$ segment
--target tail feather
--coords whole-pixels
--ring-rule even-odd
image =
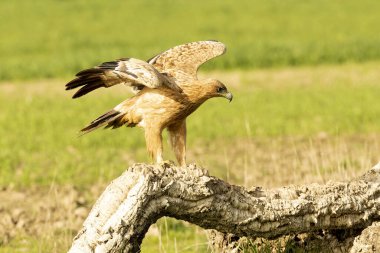
[[[104,126],[107,124],[112,126],[114,121],[121,117],[122,117],[126,114],[124,113],[116,110],[112,110],[102,115],[93,121],[87,126],[82,129],[81,128],[81,133],[85,134],[97,129],[100,127]]]
[[[129,122],[128,117],[126,117],[127,113],[127,110],[119,111],[114,109],[100,116],[94,120],[87,126],[82,129],[81,128],[81,133],[84,134],[91,132],[101,127],[110,128],[114,129],[126,125],[129,127],[134,127],[137,123],[133,122]]]

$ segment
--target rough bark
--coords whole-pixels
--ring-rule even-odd
[[[350,252],[354,253],[355,252],[380,252],[380,222],[374,222],[372,225],[364,229],[361,234],[357,237],[355,239],[353,243],[353,247],[351,248]]]
[[[94,206],[84,224],[82,229],[74,239],[70,252],[139,252],[140,246],[144,236],[151,224],[155,223],[160,217],[167,216],[187,221],[207,229],[214,229],[223,233],[230,233],[239,237],[243,236],[273,238],[288,234],[296,234],[320,230],[355,229],[362,229],[368,227],[375,221],[380,220],[380,169],[376,166],[358,179],[348,182],[330,182],[325,185],[312,184],[307,186],[290,186],[272,190],[264,190],[260,188],[253,188],[248,190],[240,186],[231,185],[220,179],[208,175],[206,170],[195,165],[189,165],[186,169],[169,166],[157,166],[141,164],[135,164],[109,185]]]

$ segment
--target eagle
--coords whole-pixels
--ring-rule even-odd
[[[133,58],[124,58],[113,61],[105,62],[95,67],[83,70],[76,74],[76,78],[66,84],[66,90],[79,88],[72,98],[78,98],[96,89],[103,87],[108,88],[115,85],[122,84],[132,87],[135,94],[112,109],[94,120],[87,126],[81,129],[81,133],[85,134],[101,127],[110,128],[118,128],[124,125],[131,127],[137,126],[144,129],[147,151],[154,162],[159,164],[164,163],[163,155],[162,134],[164,128],[168,130],[171,145],[179,165],[186,166],[186,118],[208,99],[215,97],[222,97],[232,101],[233,96],[221,81],[214,79],[199,80],[197,76],[197,69],[205,62],[226,52],[226,47],[223,43],[216,41],[197,41],[173,47],[145,61]]]

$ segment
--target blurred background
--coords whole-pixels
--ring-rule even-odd
[[[0,1],[0,126],[0,252],[59,252],[66,251],[92,205],[107,184],[135,162],[149,162],[145,149],[143,132],[139,129],[100,130],[78,139],[78,130],[98,116],[132,95],[127,87],[98,90],[78,100],[71,100],[72,92],[65,91],[64,86],[80,70],[94,66],[102,62],[125,57],[132,57],[146,60],[158,53],[176,45],[192,41],[214,39],[225,43],[228,49],[226,54],[207,63],[201,69],[199,76],[219,78],[234,94],[234,101],[230,104],[221,99],[212,99],[188,118],[188,160],[203,166],[212,174],[239,185],[273,187],[289,184],[323,183],[329,180],[353,178],[379,161],[380,113],[379,93],[380,67],[380,2],[369,0],[325,0],[307,1],[291,0],[187,1],[183,0],[131,1],[16,0]],[[208,252],[207,239],[202,229],[180,221],[164,218],[151,228],[143,244],[143,252]],[[165,158],[175,159],[165,142]]]

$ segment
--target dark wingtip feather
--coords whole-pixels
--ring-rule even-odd
[[[100,74],[104,72],[104,70],[100,69],[95,67],[95,68],[86,69],[81,71],[76,74],[76,76],[80,77],[81,76],[85,76],[89,75]]]
[[[82,96],[96,89],[104,86],[104,84],[100,81],[93,81],[88,83],[78,90],[73,96],[73,98],[77,98]]]
[[[81,71],[76,74],[76,78],[72,80],[66,84],[66,90],[74,89],[82,86],[73,96],[73,98],[77,98],[82,96],[98,88],[103,87],[107,87],[103,80],[102,76],[105,76],[107,71],[115,70],[119,65],[119,61],[108,61],[110,62],[105,62],[96,67],[87,69]],[[138,77],[135,74],[127,72],[127,73],[136,78]]]
[[[102,69],[111,70],[109,69],[114,69],[118,67],[119,63],[118,61],[108,61],[110,62],[105,62],[98,66],[97,68]]]
[[[74,89],[80,86],[83,86],[89,83],[91,83],[97,81],[101,81],[101,78],[98,76],[87,76],[83,77],[79,77],[72,80],[68,83],[66,85],[66,90],[69,90]]]
[[[69,90],[81,87],[73,96],[73,98],[77,98],[86,94],[98,88],[106,86],[100,74],[93,74],[96,73],[91,71],[92,75],[86,75],[80,76],[72,80],[66,84],[66,90]],[[82,72],[85,73],[90,73],[86,70]]]
[[[79,86],[80,78],[76,78],[72,80],[65,85],[66,86],[66,90],[70,90],[75,88]]]

